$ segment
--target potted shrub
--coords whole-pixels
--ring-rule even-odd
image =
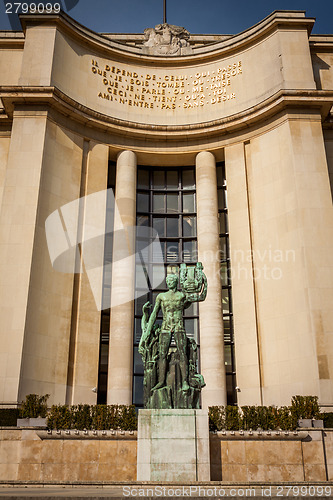
[[[17,419],[17,427],[46,427],[47,405],[47,401],[50,395],[48,394],[41,396],[34,394],[30,394],[26,396],[26,400],[22,403],[20,411],[21,418]]]
[[[323,427],[323,422],[320,418],[320,411],[317,396],[302,396],[298,395],[292,397],[291,404],[291,410],[293,417],[298,421],[298,426],[303,428],[314,427]]]

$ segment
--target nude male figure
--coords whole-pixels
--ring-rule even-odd
[[[160,309],[162,309],[163,319],[159,336],[159,365],[158,363],[159,373],[158,382],[153,389],[157,389],[162,388],[165,384],[165,380],[167,364],[167,356],[173,334],[180,359],[180,368],[183,381],[182,390],[186,392],[189,388],[188,379],[188,361],[186,351],[187,339],[183,319],[183,310],[187,308],[194,302],[204,300],[207,292],[207,284],[206,277],[204,277],[204,285],[203,290],[200,294],[196,293],[188,294],[177,290],[178,280],[178,276],[174,274],[169,274],[165,280],[169,291],[159,294],[156,298],[155,305],[144,333],[141,338],[139,348],[139,352],[144,351],[144,343],[148,340]]]

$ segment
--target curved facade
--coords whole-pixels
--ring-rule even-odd
[[[209,282],[207,300],[187,318],[193,335],[200,339],[200,365],[207,385],[202,392],[202,407],[229,403],[287,405],[294,394],[318,395],[321,405],[333,403],[333,233],[330,177],[333,171],[332,107],[333,103],[333,35],[310,36],[314,20],[296,11],[277,11],[249,30],[234,36],[192,35],[187,46],[168,56],[145,44],[143,35],[100,35],[90,31],[65,15],[22,15],[23,32],[0,33],[0,261],[0,333],[1,337],[0,398],[3,405],[15,404],[29,393],[50,394],[50,403],[140,403],[140,370],[136,356],[136,324],[140,319],[140,281],[135,255],[134,225],[156,226],[163,249],[161,260],[147,257],[154,276],[145,293],[151,300],[155,289],[163,288],[162,279],[154,287],[154,277],[185,262],[202,261]],[[108,210],[109,188],[115,192],[115,208]]]

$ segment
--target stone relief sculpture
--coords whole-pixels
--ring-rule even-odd
[[[194,339],[189,339],[186,334],[183,317],[183,311],[193,303],[205,300],[207,292],[207,280],[201,263],[197,263],[195,267],[181,264],[179,281],[182,291],[177,290],[178,282],[178,276],[174,274],[168,275],[166,279],[168,291],[160,294],[156,297],[154,308],[149,318],[150,303],[148,301],[143,307],[143,315],[141,324],[142,334],[139,346],[139,352],[142,356],[144,368],[144,408],[199,408],[201,390],[205,383],[202,375],[197,372],[197,345]],[[159,310],[161,310],[163,317],[161,326],[155,324]],[[171,346],[172,337],[174,339],[176,346]]]
[[[154,26],[156,28],[148,28],[144,30],[145,41],[142,46],[147,48],[149,53],[157,55],[179,55],[183,52],[183,48],[189,47],[189,43],[190,33],[185,28],[165,23]]]

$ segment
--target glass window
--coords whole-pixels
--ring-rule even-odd
[[[229,343],[232,341],[231,332],[231,324],[230,317],[225,317],[223,318],[224,334],[224,341]]]
[[[220,234],[224,234],[227,233],[226,218],[225,214],[224,212],[220,212],[218,215],[219,219],[219,230]]]
[[[175,217],[170,218],[170,217],[166,219],[167,225],[167,237],[178,237],[179,235],[178,223],[178,218],[173,218]]]
[[[178,261],[179,259],[179,254],[178,243],[176,242],[167,242],[166,244],[167,250],[166,248],[167,256],[167,262]]]
[[[152,285],[153,289],[154,289],[158,288],[163,285],[165,277],[165,269],[164,264],[159,264],[161,265],[154,265],[152,269],[152,274],[153,274],[152,278],[150,275],[151,282],[152,280]]]
[[[194,170],[192,169],[184,169],[182,172],[183,189],[187,189],[185,190],[191,189],[195,189],[195,181]]]
[[[139,170],[138,171],[138,176],[137,187],[140,188],[145,189],[149,189],[149,171],[147,170],[141,169]]]
[[[137,376],[134,376],[133,385],[133,396],[135,403],[139,406],[143,406],[143,376],[139,375],[135,375]]]
[[[156,230],[160,237],[166,236],[165,235],[165,219],[163,218],[158,218],[154,217],[153,220],[153,228]]]
[[[183,212],[186,213],[194,213],[195,211],[195,200],[194,193],[188,194],[183,193]]]
[[[138,351],[138,347],[134,347],[134,374],[142,374],[142,376],[144,372],[142,359],[141,355]]]
[[[221,210],[225,208],[224,194],[224,190],[223,189],[219,189],[217,193],[218,195],[218,208]]]
[[[161,189],[165,188],[165,174],[164,170],[155,170],[153,173],[153,188],[156,189]]]
[[[184,216],[183,219],[183,236],[186,237],[196,236],[196,217],[192,216]]]
[[[167,194],[167,212],[170,213],[178,213],[178,194]]]
[[[154,193],[153,196],[153,212],[163,213],[165,211],[164,206],[164,195],[160,193]]]
[[[137,296],[135,300],[135,314],[137,315],[141,315],[142,313],[142,308],[145,303],[149,300],[149,295],[146,293],[142,294],[142,295],[137,292],[136,295]]]
[[[219,187],[223,187],[224,183],[223,174],[223,170],[222,166],[217,166],[216,170],[217,176],[217,186]]]
[[[189,338],[194,338],[196,341],[197,337],[197,332],[198,320],[196,319],[185,319],[184,322],[186,333],[187,334]]]
[[[221,237],[219,238],[220,242],[220,256],[221,260],[226,260],[227,258],[227,238],[225,237]]]
[[[197,258],[196,243],[197,242],[193,240],[191,241],[184,241],[183,244],[183,261],[186,262],[196,262]]]
[[[226,262],[221,262],[220,267],[220,274],[222,285],[223,286],[227,286],[228,284],[228,263]]]
[[[223,288],[222,291],[222,297],[223,309],[223,313],[224,315],[229,314],[229,289],[225,288]]]
[[[167,189],[174,189],[178,190],[179,185],[178,184],[178,171],[169,170],[168,172],[167,170]]]
[[[149,194],[147,193],[138,193],[137,196],[137,211],[140,212],[148,212],[149,210]]]

